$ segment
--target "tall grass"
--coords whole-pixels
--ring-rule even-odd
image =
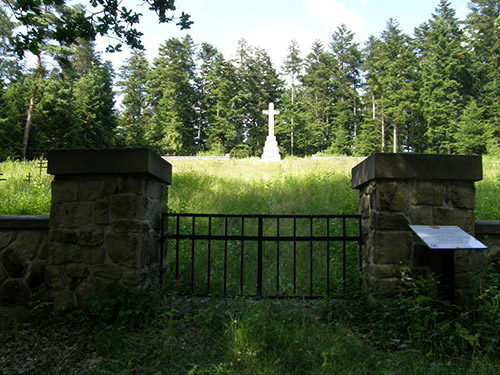
[[[483,179],[475,184],[476,188],[476,197],[475,218],[478,220],[500,220],[500,159],[487,156],[483,156]]]
[[[0,171],[3,175],[0,178],[7,179],[4,181],[0,181],[0,215],[49,215],[50,211],[51,197],[51,185],[52,177],[46,173],[46,168],[39,169],[40,160],[36,160],[28,162],[22,162],[9,160],[0,163]]]
[[[350,175],[352,167],[358,163],[355,159],[287,159],[279,163],[263,163],[258,159],[247,159],[245,160],[213,161],[172,161],[173,167],[172,185],[169,190],[169,211],[176,212],[256,214],[357,214],[357,192],[351,188]]]

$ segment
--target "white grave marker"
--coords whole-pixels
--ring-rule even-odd
[[[269,128],[268,135],[265,142],[264,150],[262,156],[262,160],[267,162],[280,161],[281,157],[280,157],[278,145],[276,139],[274,135],[274,115],[279,114],[279,111],[275,110],[273,103],[269,103],[269,107],[268,110],[263,110],[263,114],[269,115]]]

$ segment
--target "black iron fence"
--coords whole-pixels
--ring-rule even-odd
[[[359,215],[231,215],[170,213],[162,215],[162,257],[165,261],[161,273],[165,286],[173,293],[199,295],[286,297],[307,297],[344,296],[359,289],[361,261],[361,220]]]

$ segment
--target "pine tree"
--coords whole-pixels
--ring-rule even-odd
[[[206,149],[213,152],[224,153],[229,153],[239,143],[244,140],[238,136],[235,122],[233,120],[234,113],[233,104],[233,98],[235,97],[237,84],[235,68],[230,62],[226,61],[221,53],[216,50],[213,46],[203,43],[201,48],[200,59],[202,61],[201,65],[199,81],[199,91],[200,95],[202,119],[201,124],[200,135],[202,131],[206,138]]]
[[[153,62],[153,66],[148,77],[148,97],[152,107],[152,119],[146,131],[146,138],[151,146],[159,153],[164,154],[179,155],[183,154],[188,155],[195,153],[196,149],[196,126],[197,116],[194,105],[197,96],[194,84],[195,73],[194,54],[194,44],[192,38],[188,35],[181,41],[176,38],[168,39],[164,45],[160,46],[158,58]]]
[[[358,44],[354,42],[354,34],[349,30],[345,24],[342,24],[332,36],[331,50],[335,63],[338,68],[333,78],[335,89],[334,107],[332,109],[332,118],[331,143],[328,150],[332,153],[349,154],[352,152],[353,141],[357,137],[358,129],[360,106],[360,101],[358,91],[360,84],[361,52],[359,51]]]
[[[300,105],[303,109],[304,113],[305,128],[303,133],[297,135],[297,147],[305,154],[313,154],[327,149],[331,136],[331,109],[333,105],[335,97],[335,87],[333,84],[333,77],[338,70],[332,55],[325,51],[321,42],[317,41],[313,44],[311,51],[307,56],[305,60],[304,74],[300,77],[303,87],[303,92],[300,98]]]
[[[484,120],[484,113],[483,109],[479,108],[475,100],[471,99],[465,108],[458,121],[458,128],[454,138],[456,138],[455,145],[456,151],[461,154],[473,154],[480,155],[485,153],[489,139],[492,139],[492,132],[488,130],[487,124]]]
[[[470,39],[470,43],[471,49],[474,53],[473,58],[473,71],[476,78],[475,93],[478,104],[482,109],[486,123],[490,131],[491,138],[489,144],[494,146],[498,144],[500,140],[500,29],[496,27],[500,14],[500,5],[498,1],[494,0],[471,0],[469,4],[470,10],[466,21],[467,33]]]
[[[422,85],[420,93],[423,115],[427,125],[426,137],[431,151],[439,153],[451,153],[453,149],[454,134],[457,128],[457,120],[471,91],[469,73],[467,69],[469,62],[468,55],[464,49],[465,37],[453,10],[447,0],[441,0],[431,19],[418,30],[417,39],[420,56],[420,66],[422,77]]]
[[[381,41],[371,35],[366,43],[363,52],[364,55],[362,68],[365,73],[365,83],[363,89],[365,93],[364,98],[365,107],[364,112],[364,118],[363,122],[369,122],[369,128],[373,131],[373,126],[378,125],[377,131],[371,133],[367,131],[361,131],[358,137],[357,144],[366,145],[371,146],[362,146],[362,150],[356,151],[364,156],[368,150],[377,150],[384,151],[386,147],[386,130],[384,114],[381,99],[383,95],[383,89],[380,80],[380,76],[384,67],[381,63]],[[378,137],[378,145],[373,144]]]
[[[276,130],[279,142],[282,148],[287,145],[286,149],[289,150],[291,155],[294,156],[294,129],[296,120],[299,117],[298,110],[296,103],[297,91],[297,81],[299,76],[302,72],[303,66],[303,61],[300,55],[300,51],[298,43],[296,40],[292,40],[290,45],[288,48],[288,54],[282,68],[287,80],[289,87],[284,93],[282,100],[282,112],[280,117],[281,121],[277,125]]]
[[[120,118],[120,123],[123,140],[124,145],[138,147],[147,145],[145,137],[145,131],[149,118],[148,108],[146,99],[147,95],[147,76],[149,69],[149,64],[142,50],[134,50],[131,56],[125,62],[120,69],[120,79],[117,84],[123,97],[122,104],[123,109]]]
[[[102,148],[111,147],[115,142],[115,133],[117,126],[117,117],[114,107],[114,94],[112,85],[114,73],[110,62],[103,63],[97,63],[90,69],[88,73],[81,76],[75,84],[74,89],[75,105],[75,115],[78,120],[81,127],[80,132],[80,143],[82,147],[89,148]]]

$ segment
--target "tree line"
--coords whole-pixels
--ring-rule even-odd
[[[304,57],[297,42],[291,41],[286,58],[278,72],[266,51],[240,40],[234,59],[227,59],[213,46],[207,43],[196,44],[191,37],[167,39],[159,48],[158,57],[150,64],[141,50],[137,48],[117,72],[95,52],[92,42],[81,40],[65,46],[50,44],[39,54],[37,68],[26,70],[8,47],[15,25],[4,12],[0,11],[0,66],[0,159],[22,157],[24,149],[27,158],[40,157],[52,148],[84,148],[148,146],[165,155],[191,155],[199,153],[230,154],[237,157],[260,156],[267,133],[267,118],[261,113],[271,101],[280,112],[276,119],[275,131],[282,155],[309,155],[317,153],[352,155],[367,155],[373,152],[416,152],[473,154],[500,153],[500,33],[498,22],[500,5],[496,0],[472,0],[469,4],[470,12],[465,21],[459,21],[448,0],[440,0],[429,20],[415,29],[413,37],[403,33],[395,19],[389,19],[380,35],[371,37],[362,45],[355,42],[354,34],[344,25],[337,27],[328,46],[317,40]],[[120,110],[116,108],[117,93],[121,99]]]

